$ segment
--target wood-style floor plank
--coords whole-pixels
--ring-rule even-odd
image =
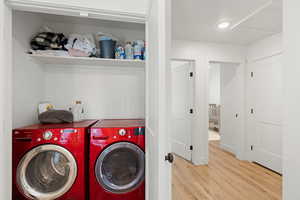
[[[275,173],[256,164],[245,161],[239,161],[230,153],[220,149],[219,142],[215,142],[210,142],[209,156],[210,158],[209,165],[205,166],[195,166],[181,158],[176,157],[173,167],[173,173],[172,190],[173,200],[282,200],[282,177]]]

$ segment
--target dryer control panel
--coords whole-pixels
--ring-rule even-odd
[[[122,141],[130,142],[134,143],[139,144],[144,147],[145,135],[145,128],[143,127],[134,127],[130,128],[126,127],[128,128],[91,128],[90,140],[91,144],[99,146],[104,146],[108,144],[114,143]]]

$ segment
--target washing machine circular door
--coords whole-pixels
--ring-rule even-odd
[[[47,144],[39,146],[31,150],[23,157],[18,165],[17,170],[17,183],[19,188],[26,197],[30,199],[52,200],[62,196],[71,188],[75,181],[77,176],[77,166],[76,161],[72,154],[66,149],[60,146]]]
[[[144,180],[145,172],[145,155],[143,151],[136,145],[131,143],[125,142],[120,142],[111,145],[104,150],[99,156],[96,162],[95,169],[95,174],[98,182],[106,191],[117,194],[127,193],[134,190],[139,187]]]

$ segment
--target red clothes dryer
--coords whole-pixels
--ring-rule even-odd
[[[96,123],[96,120],[88,120],[80,122],[67,124],[41,125],[41,124],[29,126],[13,130],[13,200],[38,199],[76,200],[85,200],[88,193],[86,178],[86,173],[87,160],[85,157],[88,150],[88,143],[89,137],[88,133],[89,127]]]
[[[90,157],[89,161],[90,173],[89,179],[90,185],[90,200],[145,200],[145,123],[143,119],[131,119],[127,120],[102,120],[90,128]]]

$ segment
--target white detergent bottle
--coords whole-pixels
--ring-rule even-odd
[[[71,110],[73,114],[74,120],[73,118],[74,122],[76,122],[81,121],[85,119],[85,110],[83,105],[81,101],[76,101],[74,105],[72,106]]]

